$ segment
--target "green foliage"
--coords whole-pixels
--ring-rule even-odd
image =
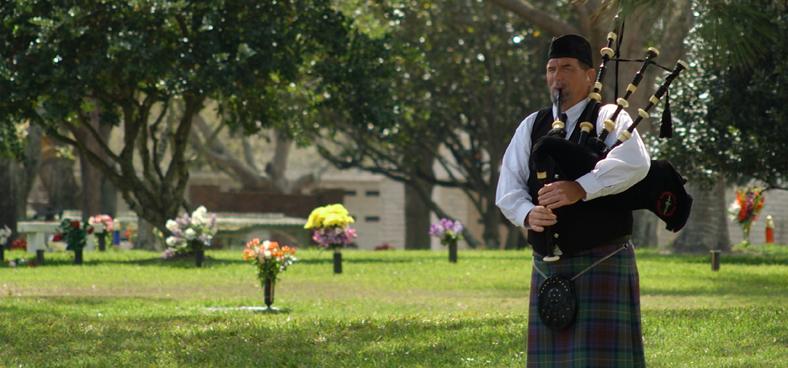
[[[345,271],[340,278],[331,274],[331,253],[299,249],[300,262],[278,281],[274,305],[287,310],[281,314],[260,314],[232,308],[263,305],[263,294],[254,269],[241,259],[241,251],[209,251],[205,269],[193,269],[190,259],[177,262],[159,260],[157,254],[143,251],[87,253],[85,266],[72,266],[66,253],[47,254],[47,266],[32,268],[0,269],[3,279],[0,290],[0,366],[146,366],[377,367],[400,366],[445,367],[523,367],[531,258],[528,252],[478,251],[460,252],[461,263],[448,264],[444,252],[419,251],[345,252]],[[723,255],[721,272],[710,272],[707,256],[664,256],[653,250],[638,250],[646,357],[649,367],[774,367],[785,358],[787,336],[784,324],[788,295],[783,283],[788,274],[788,256],[785,246],[774,246],[756,255]],[[6,254],[10,259],[23,254],[16,250]],[[209,307],[227,308],[214,312]]]
[[[86,247],[87,243],[87,236],[92,230],[91,226],[86,221],[72,220],[66,218],[62,220],[58,228],[58,232],[62,239],[67,245],[67,250],[76,251],[80,251]]]
[[[360,81],[353,85],[333,83],[336,89],[328,92],[333,96],[344,91],[354,91],[322,107],[329,111],[319,116],[325,122],[317,126],[326,127],[317,141],[320,153],[339,167],[354,167],[381,174],[408,184],[423,181],[433,185],[462,189],[485,220],[485,239],[489,245],[497,245],[498,210],[493,204],[494,188],[497,181],[499,161],[515,129],[526,115],[547,103],[547,95],[544,91],[543,66],[547,39],[539,31],[515,16],[490,4],[474,1],[433,2],[429,1],[395,1],[383,6],[357,9],[360,15],[371,28],[388,30],[387,36],[378,40],[384,44],[378,60],[371,55],[361,56],[351,69],[364,78],[341,77],[345,80]],[[431,170],[434,159],[446,175],[438,175]],[[370,14],[379,16],[377,21],[369,21]],[[346,113],[335,113],[339,106]]]
[[[786,8],[775,5],[758,10],[768,19],[757,22],[738,22],[726,17],[725,25],[731,25],[747,36],[743,40],[752,45],[757,45],[757,54],[750,55],[747,63],[732,64],[729,60],[736,51],[725,47],[734,47],[709,42],[703,34],[707,32],[714,32],[720,21],[711,16],[719,8],[698,6],[701,18],[713,20],[698,23],[688,38],[690,49],[687,56],[691,67],[672,91],[674,115],[677,119],[674,139],[663,144],[659,153],[673,159],[689,177],[709,182],[720,173],[731,180],[741,182],[756,178],[772,188],[785,188],[788,181],[788,151],[784,142],[788,141],[788,131],[783,126],[787,117],[785,103],[788,99],[788,61],[783,57],[788,51],[785,42],[776,41],[761,30],[769,27],[782,41],[788,37]]]
[[[103,1],[99,2],[77,1],[18,0],[3,3],[0,16],[0,115],[0,148],[6,152],[13,143],[7,139],[9,126],[17,122],[29,120],[46,128],[48,134],[74,146],[115,185],[133,210],[164,232],[165,219],[175,217],[180,206],[187,207],[183,194],[188,181],[187,145],[193,117],[211,102],[216,102],[223,123],[247,133],[278,124],[291,115],[286,90],[312,70],[321,71],[308,78],[316,85],[309,89],[335,89],[328,83],[344,83],[355,75],[345,69],[346,53],[365,40],[350,29],[350,20],[331,8],[329,0],[268,1],[264,2],[233,0],[196,2],[177,0]],[[99,113],[101,123],[116,126],[123,130],[122,148],[114,149],[98,137],[91,115]],[[304,97],[309,104],[312,96],[304,92]],[[88,148],[95,138],[98,148]]]

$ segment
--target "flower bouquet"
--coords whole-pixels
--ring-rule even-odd
[[[200,206],[191,215],[187,214],[183,214],[174,220],[168,220],[165,227],[170,231],[172,235],[166,238],[166,244],[168,248],[163,255],[164,258],[171,258],[177,255],[183,255],[193,253],[195,254],[195,263],[197,267],[201,267],[204,259],[204,248],[211,245],[212,240],[217,231],[216,216],[215,214],[208,213],[204,206]]]
[[[449,247],[449,261],[453,263],[457,263],[457,245],[458,241],[463,239],[462,235],[463,225],[458,221],[442,218],[439,222],[431,225],[429,231],[429,235],[439,238],[442,245]]]
[[[12,230],[6,226],[4,226],[0,231],[0,261],[4,261],[4,253],[6,245],[12,234]]]
[[[83,251],[87,243],[87,236],[93,232],[93,227],[87,223],[76,220],[63,219],[58,228],[58,231],[53,238],[53,241],[64,241],[67,245],[66,250],[74,251],[75,256],[74,261],[75,264],[83,264]]]
[[[356,230],[348,226],[355,221],[349,214],[346,208],[341,204],[333,204],[314,209],[311,213],[304,228],[312,230],[312,238],[320,247],[334,249],[334,274],[342,273],[342,261],[341,248],[350,244],[357,236]]]
[[[94,229],[94,234],[97,240],[98,244],[99,251],[106,251],[106,244],[107,240],[111,235],[115,228],[113,218],[109,215],[104,214],[100,214],[89,218],[88,222]]]
[[[269,241],[260,242],[259,238],[255,238],[246,243],[243,253],[243,259],[257,266],[257,276],[260,281],[264,291],[264,301],[269,312],[276,309],[271,307],[274,300],[274,290],[278,274],[285,271],[287,267],[297,261],[295,257],[295,249],[288,246],[284,246],[280,247],[278,243]]]
[[[27,242],[25,238],[20,238],[13,240],[10,245],[10,250],[14,250],[15,249],[25,251],[27,250]]]
[[[749,245],[750,230],[752,223],[757,220],[759,214],[765,203],[765,196],[762,188],[758,187],[750,187],[743,189],[737,189],[736,194],[736,198],[729,208],[729,212],[735,222],[741,226],[743,235],[743,245]]]

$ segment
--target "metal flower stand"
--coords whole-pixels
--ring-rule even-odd
[[[264,287],[263,285],[264,293],[264,302],[266,306],[266,311],[276,311],[279,309],[271,306],[274,302],[275,288],[276,283],[274,279],[270,278],[266,278],[264,281]]]
[[[342,255],[340,250],[338,247],[334,249],[333,258],[333,269],[335,274],[341,274],[342,272]]]
[[[449,254],[449,262],[453,263],[457,263],[457,243],[455,242],[451,242],[448,244]]]
[[[97,237],[98,243],[98,247],[99,251],[103,252],[106,251],[106,234],[100,234],[102,235]]]

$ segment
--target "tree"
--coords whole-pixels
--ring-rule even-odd
[[[502,218],[494,202],[498,173],[498,164],[516,127],[528,112],[547,103],[547,93],[533,93],[534,88],[542,90],[544,42],[540,33],[516,18],[492,6],[472,1],[458,1],[442,3],[423,1],[402,1],[394,4],[385,15],[386,22],[393,25],[389,30],[391,40],[387,46],[396,65],[396,78],[387,79],[379,65],[355,65],[356,69],[367,72],[367,81],[378,81],[376,87],[395,92],[394,106],[381,106],[385,113],[394,112],[394,118],[388,123],[369,124],[372,120],[364,121],[337,114],[328,116],[334,123],[330,134],[324,134],[317,142],[322,155],[340,167],[354,167],[383,175],[406,184],[411,194],[418,195],[439,217],[450,217],[431,198],[432,186],[460,189],[480,215],[484,226],[483,241],[488,246],[499,247],[502,243],[499,228]],[[342,101],[349,105],[365,106],[367,99]],[[466,238],[472,246],[475,239],[466,232]]]
[[[688,37],[689,48],[688,56],[691,61],[690,76],[680,81],[674,89],[675,104],[682,107],[674,113],[678,122],[674,139],[662,145],[659,154],[674,158],[679,168],[699,185],[693,189],[697,196],[711,196],[715,201],[713,206],[695,206],[686,231],[682,232],[673,245],[678,251],[704,251],[710,249],[730,249],[723,199],[726,184],[754,180],[764,183],[767,189],[788,189],[788,161],[784,159],[788,153],[785,143],[788,139],[788,133],[781,126],[787,117],[784,104],[788,97],[788,62],[777,55],[785,55],[788,49],[783,41],[788,35],[786,8],[784,4],[763,2],[761,8],[754,8],[749,4],[733,3],[725,7],[710,3],[697,4],[695,10],[704,15]],[[748,35],[747,45],[760,45],[758,50],[734,51],[740,48],[725,42],[707,42],[710,34],[718,34],[723,26],[726,32]],[[720,19],[731,19],[734,15],[758,19],[748,22],[721,22]],[[716,219],[714,222],[702,221],[704,214]]]
[[[194,119],[210,100],[218,102],[221,113],[232,117],[227,121],[250,133],[258,128],[257,122],[264,126],[278,114],[278,101],[268,91],[276,84],[295,80],[305,60],[323,60],[309,55],[331,54],[345,49],[349,31],[349,21],[331,8],[327,0],[266,2],[227,1],[203,2],[151,0],[147,1],[110,1],[81,6],[48,1],[13,1],[2,4],[0,35],[0,85],[4,99],[0,103],[0,120],[5,130],[13,122],[27,120],[44,127],[48,135],[73,146],[110,180],[137,214],[164,232],[166,219],[175,217],[180,207],[190,207],[183,197],[189,176],[187,154],[188,142]],[[117,126],[124,136],[120,149],[111,148],[90,119],[94,111],[99,111],[99,124]],[[183,105],[171,126],[161,125],[165,118],[174,113],[169,107],[174,100]],[[342,65],[327,65],[327,71]],[[88,136],[78,139],[85,129]]]

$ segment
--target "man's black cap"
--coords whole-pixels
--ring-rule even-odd
[[[589,66],[593,65],[590,43],[582,36],[575,34],[568,34],[553,39],[550,45],[548,59],[565,57],[574,58]]]

